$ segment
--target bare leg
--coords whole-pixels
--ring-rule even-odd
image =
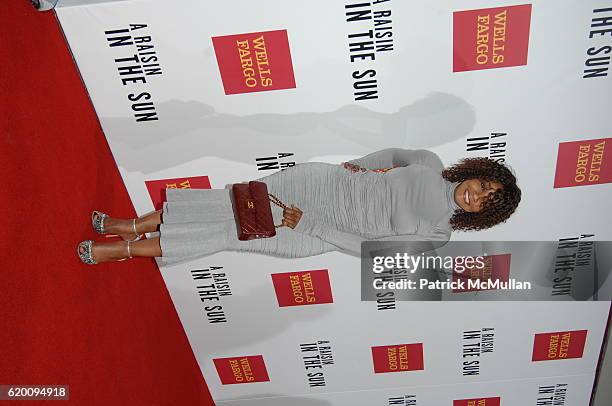
[[[104,222],[105,229],[108,233],[117,234],[127,239],[131,239],[135,237],[132,219],[123,219],[107,217]],[[158,227],[161,222],[161,209],[146,216],[136,219],[136,232],[140,234],[157,231]]]
[[[130,244],[130,249],[132,257],[161,257],[162,255],[160,244],[160,238],[158,237],[142,240]]]
[[[123,241],[116,241],[107,243],[99,242],[94,242],[92,248],[92,255],[95,261],[99,263],[113,261],[128,257],[127,242]],[[161,257],[161,249],[159,240],[159,236],[151,239],[146,239],[130,243],[130,252],[132,257]]]

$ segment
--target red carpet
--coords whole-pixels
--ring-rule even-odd
[[[82,265],[75,253],[78,241],[96,237],[88,219],[92,210],[98,209],[120,217],[132,217],[135,213],[53,12],[39,13],[25,0],[3,1],[0,16],[0,71],[1,203],[0,238],[2,261],[0,308],[2,313],[0,372],[0,384],[66,384],[70,386],[70,405],[213,405],[212,401],[162,278],[154,262],[142,259],[95,266]]]

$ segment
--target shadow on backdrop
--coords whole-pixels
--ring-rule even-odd
[[[453,95],[442,93],[433,93],[411,104],[400,108],[395,113],[381,113],[356,105],[348,105],[331,112],[303,112],[288,114],[261,113],[242,116],[216,112],[212,106],[199,102],[174,100],[158,104],[159,121],[137,123],[133,117],[102,117],[101,121],[106,135],[111,145],[118,165],[129,171],[139,171],[146,174],[170,168],[198,158],[213,157],[250,164],[254,164],[254,158],[275,155],[279,152],[295,152],[297,161],[307,161],[316,156],[366,154],[389,147],[400,147],[412,149],[426,149],[463,138],[472,131],[475,124],[475,114],[472,108],[465,100]]]

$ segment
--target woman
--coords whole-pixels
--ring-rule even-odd
[[[275,224],[283,223],[275,237],[245,241],[238,240],[236,226],[230,198],[230,185],[225,189],[202,190],[192,189],[167,189],[167,200],[161,209],[142,218],[130,220],[112,218],[95,211],[92,216],[93,227],[101,234],[114,233],[126,240],[108,243],[81,242],[78,247],[78,255],[84,263],[90,264],[130,258],[134,256],[161,257],[162,264],[169,265],[226,250],[255,252],[279,257],[294,258],[312,256],[336,250],[360,256],[361,241],[431,241],[435,248],[446,244],[453,230],[481,230],[503,222],[515,211],[522,196],[515,177],[507,167],[487,158],[468,158],[445,170],[438,155],[426,150],[410,150],[388,148],[340,165],[323,163],[303,163],[259,179],[267,184],[269,192],[291,207],[283,210],[272,207]],[[160,237],[140,240],[141,234],[158,230]]]

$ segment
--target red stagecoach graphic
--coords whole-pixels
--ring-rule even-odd
[[[145,181],[146,186],[152,201],[156,210],[162,209],[162,205],[166,200],[166,189],[177,188],[184,189],[188,188],[199,189],[210,189],[211,187],[209,179],[207,176],[198,176],[194,177],[191,177],[155,180]]]
[[[287,32],[286,30],[270,31],[213,37],[212,39],[224,89],[226,95],[294,88],[296,87]]]
[[[489,397],[487,398],[475,398],[469,399],[453,400],[453,406],[501,406],[501,397]]]
[[[596,139],[559,143],[556,170],[554,182],[554,188],[558,188],[608,183],[612,183],[612,158],[609,151],[612,138]]]
[[[250,356],[236,357],[213,359],[214,364],[222,384],[224,385],[233,384],[239,384],[261,382],[268,382],[269,378],[263,357],[260,354],[255,356]]]
[[[457,72],[526,65],[528,52],[531,11],[531,4],[454,12],[453,17],[453,71]]]
[[[508,282],[510,273],[510,266],[511,254],[497,254],[483,257],[484,266],[480,269],[478,264],[474,263],[469,266],[465,265],[465,270],[460,273],[453,269],[452,280],[455,281],[462,280],[465,286],[461,289],[453,289],[453,293],[467,292],[485,290],[493,290],[494,288],[487,289],[468,285],[469,281],[478,281],[485,282],[489,280],[493,282],[497,281],[502,282]]]
[[[414,343],[412,344],[404,344],[385,346],[381,346],[371,347],[375,374],[376,373],[404,372],[409,371],[424,370],[423,343]]]
[[[333,303],[332,291],[327,269],[323,270],[318,270],[282,273],[272,274],[272,279],[278,302],[280,307],[310,305],[329,303]]]
[[[547,333],[540,333],[535,335],[534,340],[534,344],[532,357],[532,361],[543,361],[564,359],[577,358],[582,358],[588,330],[578,330],[576,331],[570,331]]]

